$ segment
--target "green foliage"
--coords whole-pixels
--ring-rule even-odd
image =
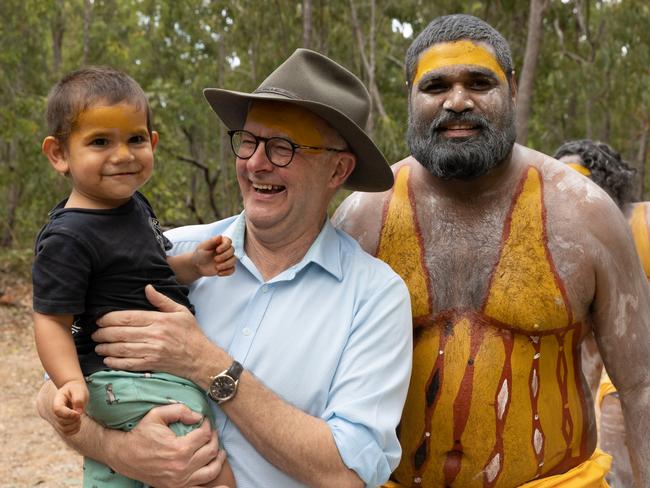
[[[31,270],[34,254],[32,249],[12,249],[0,248],[0,275],[4,277],[11,276],[14,281],[17,278],[27,280],[31,278]]]
[[[39,147],[47,131],[42,115],[49,87],[63,74],[85,64],[109,64],[126,71],[139,81],[151,99],[155,129],[160,133],[154,178],[143,188],[164,224],[171,226],[222,218],[241,209],[232,158],[223,126],[203,99],[202,88],[218,86],[243,91],[253,90],[271,71],[302,43],[302,0],[165,0],[4,0],[0,36],[0,246],[30,247],[50,208],[70,191],[67,182],[51,170]],[[637,158],[642,133],[650,129],[650,92],[647,88],[650,71],[650,4],[642,0],[550,0],[544,19],[544,35],[536,79],[528,145],[550,153],[565,139],[585,137],[607,140],[629,160]],[[375,106],[373,136],[389,161],[398,161],[406,155],[407,94],[404,85],[403,58],[413,36],[406,37],[393,26],[410,26],[416,35],[435,16],[452,13],[470,13],[489,21],[510,41],[516,68],[521,69],[526,40],[529,0],[438,1],[410,0],[377,0],[374,25],[375,79],[386,115],[382,117]],[[364,65],[361,50],[370,51],[370,2],[353,0],[365,43],[360,47],[352,25],[350,0],[312,0],[312,46],[348,67],[368,84],[371,78]],[[61,36],[60,50],[56,49],[56,33]],[[337,202],[348,193],[340,192]]]

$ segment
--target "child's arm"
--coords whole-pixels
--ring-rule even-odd
[[[71,332],[73,315],[48,315],[34,312],[34,331],[37,350],[42,363],[47,373],[58,388],[53,404],[53,409],[62,432],[70,435],[76,433],[80,429],[81,414],[84,410],[88,401],[88,390],[78,360]]]
[[[230,275],[234,272],[235,262],[234,252],[231,239],[227,237],[219,235],[206,240],[200,243],[194,251],[167,258],[168,263],[176,275],[177,280],[182,284],[188,285],[197,279],[203,276],[226,276]]]
[[[226,458],[219,474],[214,482],[220,487],[223,485],[229,488],[236,488],[236,483],[233,472],[229,463]]]

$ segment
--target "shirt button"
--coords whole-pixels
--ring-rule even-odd
[[[265,293],[267,293],[269,288],[268,289],[268,285],[264,285],[262,288],[262,292]]]
[[[250,336],[252,332],[250,328],[246,327],[242,330],[243,335],[248,336]]]

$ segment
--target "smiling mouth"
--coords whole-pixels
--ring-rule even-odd
[[[252,183],[252,186],[255,191],[259,193],[272,194],[279,193],[285,190],[285,187],[280,185],[276,185],[256,183]]]
[[[453,132],[457,131],[461,132],[468,131],[474,131],[480,129],[480,127],[476,125],[472,124],[452,124],[448,125],[443,125],[437,130],[445,132]]]
[[[110,174],[104,175],[108,177],[125,176],[129,176],[136,175],[140,172],[134,171],[132,172],[122,172]]]

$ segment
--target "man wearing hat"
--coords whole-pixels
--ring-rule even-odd
[[[206,88],[205,98],[229,129],[245,211],[241,214],[212,224],[179,228],[168,233],[177,254],[192,249],[209,235],[223,234],[231,237],[238,265],[231,278],[199,279],[189,292],[197,317],[149,287],[146,295],[161,312],[117,312],[104,316],[94,337],[109,366],[127,370],[164,371],[184,376],[204,388],[214,402],[217,430],[240,487],[375,486],[387,480],[402,454],[395,432],[409,384],[412,343],[409,293],[403,281],[385,264],[365,253],[350,236],[334,228],[327,218],[327,205],[340,186],[363,191],[385,191],[394,181],[386,160],[362,129],[369,114],[369,95],[359,80],[347,70],[318,53],[300,48],[251,94]],[[155,408],[130,434],[104,429],[88,419],[72,444],[86,455],[97,458],[128,476],[154,486],[190,486],[210,483],[220,466],[214,440],[205,426],[182,438],[172,438],[165,424],[176,420],[195,421],[180,406]],[[42,415],[48,416],[49,394],[45,388],[38,405]]]

